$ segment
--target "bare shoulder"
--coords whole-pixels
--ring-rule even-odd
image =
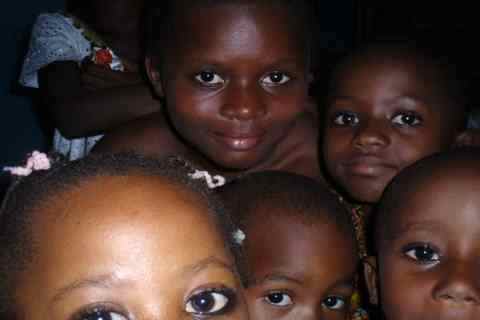
[[[187,148],[176,136],[171,130],[164,117],[161,113],[155,113],[129,122],[114,129],[107,132],[94,148],[92,152],[111,152],[134,151],[146,155],[160,157],[172,155],[179,155],[187,153]]]

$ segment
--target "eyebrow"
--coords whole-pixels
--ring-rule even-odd
[[[427,221],[422,221],[411,223],[401,224],[396,227],[390,227],[391,234],[386,236],[390,241],[394,241],[400,237],[404,234],[410,232],[422,231],[427,232],[433,232],[444,229],[444,224],[435,221],[431,221],[425,220]]]
[[[130,285],[133,283],[129,280],[125,280],[120,278],[114,274],[104,274],[102,275],[95,276],[77,280],[59,289],[52,299],[51,304],[56,303],[67,295],[77,290],[88,288],[111,289]],[[181,273],[188,274],[196,274],[210,267],[215,266],[225,269],[232,273],[236,273],[235,268],[231,265],[214,256],[210,256],[204,259],[203,259],[198,262],[182,268]]]
[[[303,281],[297,279],[291,276],[283,275],[285,274],[272,273],[274,274],[269,274],[259,280],[255,279],[253,282],[254,286],[262,283],[280,281],[284,281],[293,282],[299,285],[303,285]]]
[[[354,277],[352,276],[347,276],[338,280],[333,284],[329,287],[329,290],[340,287],[347,289],[353,289],[354,287]]]
[[[208,257],[203,259],[198,262],[195,263],[187,266],[183,268],[182,272],[186,274],[193,273],[193,274],[198,273],[210,267],[215,266],[225,269],[226,269],[232,273],[236,273],[236,270],[234,266],[220,259],[215,256],[210,256]]]
[[[420,96],[416,95],[408,94],[407,92],[407,94],[396,96],[392,98],[387,101],[389,104],[401,101],[417,102],[421,105],[423,105],[427,106],[431,104],[428,100]],[[338,94],[333,93],[330,97],[330,100],[334,101],[335,100],[340,100],[359,101],[358,97],[348,95]],[[360,102],[362,102],[361,99]]]
[[[189,63],[192,65],[196,65],[201,66],[206,65],[215,68],[220,68],[226,63],[220,59],[214,59],[200,58],[196,55],[188,59]],[[293,57],[288,57],[273,61],[266,61],[269,65],[269,67],[286,67],[290,68],[292,67],[297,68],[301,68],[307,63],[300,63]]]
[[[297,284],[300,285],[304,285],[304,282],[293,277],[282,274],[270,274],[259,280],[257,282],[256,278],[253,282],[252,285],[256,285],[263,284],[267,282],[284,281],[292,282]],[[333,284],[330,286],[329,290],[334,289],[332,288],[343,287],[349,289],[353,288],[353,280],[352,276],[348,276],[346,277],[338,280]]]
[[[53,304],[65,297],[68,294],[74,291],[85,288],[94,288],[109,289],[122,286],[128,285],[131,281],[122,280],[117,276],[113,274],[104,274],[96,276],[82,279],[73,282],[59,289],[53,298],[51,304]]]

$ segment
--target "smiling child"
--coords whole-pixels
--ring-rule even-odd
[[[109,133],[97,147],[97,151],[135,150],[156,156],[175,155],[184,155],[212,171],[235,176],[243,172],[276,169],[299,173],[319,179],[320,175],[317,147],[318,131],[315,117],[310,113],[311,103],[308,93],[310,79],[310,62],[312,54],[314,22],[312,9],[307,1],[204,1],[157,1],[149,10],[149,45],[146,62],[147,71],[155,93],[164,100],[167,121],[163,114],[133,122]]]

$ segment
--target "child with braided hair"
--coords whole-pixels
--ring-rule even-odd
[[[246,320],[247,316],[235,257],[237,244],[233,239],[234,229],[222,205],[204,181],[205,176],[216,186],[221,182],[219,177],[210,177],[206,172],[198,172],[180,158],[169,158],[162,160],[151,159],[133,154],[115,154],[93,155],[71,162],[52,159],[35,152],[23,168],[8,168],[13,174],[22,176],[14,182],[7,195],[0,214],[0,319],[79,320],[98,320],[215,318],[238,320]]]

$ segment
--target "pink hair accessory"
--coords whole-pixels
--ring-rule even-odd
[[[205,179],[206,182],[209,188],[212,189],[223,186],[226,182],[225,178],[219,175],[215,175],[213,176],[207,171],[201,171],[197,170],[193,173],[188,175],[193,179]]]
[[[30,175],[33,171],[46,170],[51,169],[51,164],[50,160],[46,154],[38,151],[33,151],[30,155],[25,166],[9,167],[4,167],[3,170],[9,172],[13,175],[18,176],[26,176]]]

